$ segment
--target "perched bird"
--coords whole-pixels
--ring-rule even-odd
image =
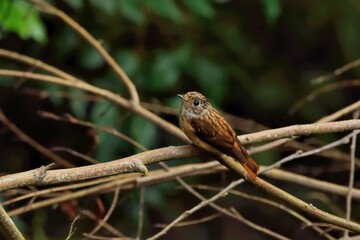
[[[246,171],[250,179],[254,180],[256,179],[259,166],[249,155],[238,139],[234,131],[224,118],[212,106],[203,95],[197,92],[189,92],[184,95],[177,94],[182,100],[181,108],[179,116],[179,123],[182,130],[191,141],[198,147],[216,156],[223,154],[227,155],[237,160],[243,167]],[[218,157],[217,159],[224,165],[228,167],[227,164]]]

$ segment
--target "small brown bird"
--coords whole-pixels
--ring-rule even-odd
[[[222,116],[212,106],[203,95],[197,92],[189,92],[184,95],[177,94],[182,100],[181,108],[179,118],[180,127],[187,136],[195,145],[204,150],[211,153],[216,156],[220,154],[225,154],[239,161],[252,180],[256,179],[259,166],[249,155],[238,139],[234,131]],[[220,162],[226,166],[226,164],[221,161]]]

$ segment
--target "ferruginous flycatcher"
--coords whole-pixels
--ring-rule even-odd
[[[216,157],[222,154],[228,155],[229,156],[240,162],[240,163],[246,171],[250,179],[254,180],[256,179],[259,166],[249,155],[238,139],[234,131],[224,118],[212,106],[203,95],[197,92],[189,92],[184,95],[178,95],[182,100],[181,108],[179,118],[180,127],[190,140],[198,147],[210,153]],[[219,157],[217,159],[224,165],[228,167]]]

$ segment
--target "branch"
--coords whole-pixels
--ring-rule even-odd
[[[321,210],[312,205],[301,200],[276,187],[265,181],[260,178],[258,178],[252,183],[262,189],[274,196],[278,197],[282,199],[288,203],[298,208],[312,216],[317,218],[325,222],[333,224],[355,232],[360,232],[360,225],[354,222],[332,215]]]
[[[135,86],[126,74],[109,54],[95,38],[81,26],[69,16],[67,14],[53,6],[43,1],[39,0],[29,0],[40,10],[56,16],[63,20],[64,22],[72,28],[78,33],[93,46],[113,69],[123,82],[128,89],[130,93],[134,105],[139,105],[139,97]]]
[[[166,131],[176,136],[185,141],[189,142],[188,138],[185,135],[178,127],[166,121],[160,117],[147,110],[140,105],[135,105],[127,100],[112,92],[108,90],[96,87],[83,81],[69,81],[66,79],[56,77],[47,75],[21,71],[7,70],[2,69],[0,72],[0,76],[5,76],[16,77],[38,81],[58,84],[79,89],[86,91],[104,98],[118,105],[130,110],[148,120],[152,122]]]
[[[247,145],[251,143],[256,143],[260,142],[269,141],[282,138],[294,138],[300,136],[308,136],[314,134],[319,134],[332,132],[332,133],[345,131],[357,129],[360,129],[360,120],[344,120],[346,121],[341,121],[325,123],[316,123],[312,124],[296,125],[280,128],[268,130],[263,131],[246,135],[242,135],[239,138],[244,145]]]
[[[267,177],[277,180],[289,182],[297,184],[314,189],[329,193],[336,194],[341,196],[346,197],[346,196],[348,192],[348,187],[329,182],[319,180],[304,176],[304,175],[297,174],[289,172],[279,169],[271,169],[271,170],[263,174]],[[360,189],[352,189],[353,198],[356,199],[360,200]]]
[[[48,171],[45,177],[40,180],[31,174],[32,171],[0,177],[0,192],[11,188],[33,185],[45,185],[70,182],[106,176],[128,172],[138,172],[145,173],[147,172],[146,165],[162,161],[193,157],[204,153],[197,148],[190,145],[183,146],[172,146],[149,151],[141,153],[121,159],[109,162],[86,166],[68,169],[54,170]],[[322,133],[335,131],[340,131],[341,127],[345,130],[354,130],[360,128],[360,120],[349,120],[337,122],[318,124],[313,128],[313,132],[319,132],[320,128]],[[311,134],[311,128],[307,125],[306,125],[297,125],[285,128],[292,132],[297,132],[298,136],[302,134]],[[262,139],[267,140],[266,136],[272,139],[276,136],[281,136],[284,130],[280,128],[279,134],[276,133],[276,129],[272,130],[272,135],[257,133],[253,133],[257,136],[263,136]],[[252,134],[245,135],[245,139],[252,139]],[[235,164],[234,168],[240,164],[230,160],[230,164]],[[299,131],[295,129],[302,129],[302,126],[308,131]],[[243,136],[241,136],[239,140],[243,142]]]
[[[21,130],[5,116],[2,110],[0,108],[0,122],[1,122],[9,129],[20,138],[20,139],[28,144],[34,148],[38,151],[52,160],[59,165],[63,166],[68,168],[75,167],[75,165],[69,162],[58,155],[49,150],[37,142]]]
[[[349,220],[351,219],[351,213],[352,205],[351,207],[354,184],[355,172],[355,162],[356,146],[357,136],[360,132],[359,130],[356,130],[354,135],[352,138],[352,141],[350,147],[351,157],[351,161],[349,177],[348,190],[346,201],[346,219]],[[350,238],[349,237],[349,231],[345,230],[347,231],[344,231],[344,239]],[[358,118],[360,113],[360,109],[354,113],[354,118]]]
[[[22,240],[22,239],[25,240],[25,239],[14,223],[1,205],[0,206],[0,228],[4,234],[5,234],[7,239]]]
[[[343,108],[329,115],[322,118],[315,122],[316,123],[324,123],[333,121],[339,118],[360,108],[360,100]],[[293,139],[280,139],[263,145],[259,147],[257,147],[257,151],[265,151],[276,147],[284,144],[292,140]]]
[[[68,80],[78,80],[73,76],[59,69],[45,63],[39,60],[11,51],[4,49],[0,49],[0,56],[15,60],[26,64],[34,67],[35,68],[39,68],[44,70],[48,72]]]

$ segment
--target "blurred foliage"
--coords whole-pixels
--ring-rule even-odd
[[[56,1],[49,1],[76,20],[100,41],[135,83],[142,101],[163,104],[177,108],[181,105],[175,94],[193,90],[203,92],[214,105],[226,112],[254,120],[270,127],[284,126],[295,123],[309,123],[358,99],[360,90],[352,88],[339,89],[323,95],[304,105],[292,116],[287,115],[288,109],[306,94],[327,84],[317,85],[311,84],[311,78],[327,73],[360,57],[360,2],[348,0],[342,1],[319,1],[241,0],[237,1],[225,0],[88,0],[74,0]],[[75,32],[58,19],[40,12],[24,0],[1,0],[0,5],[0,47],[34,57],[60,68],[96,85],[127,96],[127,91],[101,56]],[[55,85],[38,83],[23,83],[15,87],[14,81],[1,77],[0,82],[1,90],[0,105],[13,121],[25,131],[37,132],[46,124],[54,124],[24,113],[46,110],[62,113],[69,112],[79,118],[101,125],[114,127],[138,141],[149,149],[181,143],[145,120],[113,105],[102,101],[86,101],[78,99],[92,97],[80,91]],[[138,149],[123,141],[102,132],[94,136],[86,131],[66,130],[68,125],[52,126],[47,125],[47,131],[33,137],[47,146],[75,143],[69,146],[92,156],[99,161],[107,161],[136,153]],[[183,201],[195,199],[178,197],[177,192],[172,192],[173,186],[164,188],[160,185],[147,192],[147,201],[151,202],[147,221],[168,222],[189,206]],[[125,200],[133,204],[131,209],[120,209],[133,217],[131,222],[120,221],[130,228],[128,234],[135,234],[137,197]],[[255,156],[262,164],[270,164],[282,156],[277,150]],[[26,88],[45,90],[51,93],[48,100],[34,96],[23,97]],[[0,58],[2,68],[24,69],[22,65]],[[34,215],[33,224],[39,225],[48,220],[44,212]],[[41,165],[37,160],[42,158],[32,152],[29,156],[37,163],[27,164],[26,168]],[[187,235],[181,230],[173,230],[168,237],[172,239]],[[344,79],[358,77],[360,71],[355,69],[344,75]],[[297,238],[291,231],[298,225],[282,230],[285,235]],[[46,233],[35,227],[31,233],[40,238]],[[220,238],[217,234],[212,235],[205,231],[201,233],[209,239]],[[165,119],[177,124],[176,117],[162,114]],[[9,149],[12,142],[9,137],[2,147]],[[173,212],[162,212],[161,206],[172,208]],[[258,232],[257,239],[266,239]],[[87,141],[68,140],[91,138]],[[70,97],[61,97],[55,93],[61,93]],[[211,183],[220,179],[208,178]],[[33,151],[23,144],[25,151]],[[252,214],[243,206],[245,214]],[[18,166],[19,172],[26,166]],[[235,237],[238,229],[233,227]],[[37,129],[31,123],[38,123]],[[301,197],[306,201],[307,195]]]
[[[32,11],[31,5],[24,1],[2,0],[0,3],[0,18],[2,31],[7,32],[14,32],[24,40],[32,39],[41,44],[45,44],[47,40],[47,37],[44,24],[39,15],[38,11]],[[0,35],[0,38],[4,37]]]

